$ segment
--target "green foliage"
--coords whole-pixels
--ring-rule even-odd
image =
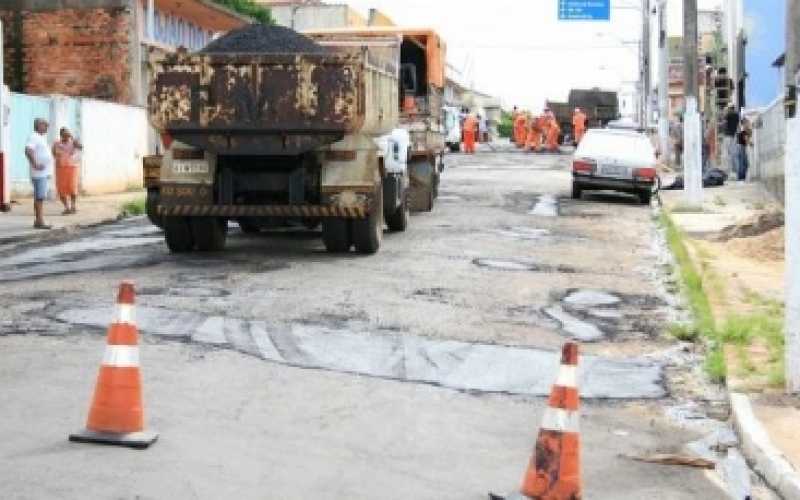
[[[498,125],[498,132],[501,137],[508,138],[512,138],[513,126],[512,118],[512,114],[502,109],[501,114],[501,119]]]
[[[267,24],[274,24],[270,9],[252,0],[212,0],[213,2],[247,16],[251,17],[257,21]]]
[[[122,212],[128,215],[133,215],[131,216],[139,215],[143,215],[145,212],[145,198],[140,198],[138,199],[132,200],[122,205]]]
[[[726,364],[723,350],[720,346],[716,346],[708,355],[705,361],[705,370],[711,380],[716,383],[721,383],[725,381],[726,375]]]

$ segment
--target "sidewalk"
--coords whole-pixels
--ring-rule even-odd
[[[744,314],[757,314],[765,304],[774,308],[784,300],[784,273],[782,208],[758,183],[729,183],[724,186],[703,189],[703,210],[691,212],[686,208],[684,190],[659,192],[662,204],[676,225],[684,232],[688,249],[703,277],[704,287],[710,299],[718,330],[726,324],[724,320]],[[800,436],[796,431],[800,423],[800,397],[787,395],[779,388],[773,374],[766,373],[766,367],[776,364],[764,340],[747,330],[760,327],[743,321],[741,332],[748,340],[743,343],[727,343],[724,351],[727,368],[725,383],[730,396],[733,424],[740,437],[742,450],[751,466],[786,500],[800,499]],[[774,312],[770,319],[782,335],[782,315]],[[668,185],[672,180],[669,175],[664,181]]]
[[[11,211],[6,213],[0,213],[0,245],[6,245],[25,241],[38,240],[69,232],[78,228],[96,225],[101,223],[117,220],[123,212],[123,206],[128,202],[145,199],[145,190],[115,194],[79,197],[76,204],[78,213],[70,215],[62,215],[63,207],[60,201],[45,201],[45,223],[52,226],[51,230],[33,229],[33,201],[29,198],[16,199],[12,200]]]

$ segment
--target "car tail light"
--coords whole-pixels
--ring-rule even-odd
[[[593,162],[585,160],[574,160],[572,165],[573,171],[578,172],[584,172],[589,173],[593,172],[595,165]]]
[[[650,167],[646,168],[641,168],[635,169],[634,176],[636,179],[649,180],[653,180],[657,176],[657,172],[655,168]]]
[[[165,132],[160,134],[160,138],[163,146],[166,149],[170,149],[173,139],[168,133]]]

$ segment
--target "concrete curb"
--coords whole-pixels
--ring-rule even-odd
[[[730,393],[730,398],[733,420],[733,425],[741,441],[742,451],[747,460],[758,474],[762,476],[769,486],[782,496],[784,500],[800,500],[800,475],[784,457],[782,453],[772,444],[766,430],[757,419],[753,412],[747,395],[738,393]]]

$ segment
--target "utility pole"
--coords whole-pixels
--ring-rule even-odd
[[[698,21],[697,0],[684,0],[684,87],[685,103],[683,120],[684,132],[684,151],[683,155],[686,203],[689,207],[700,208],[702,204],[702,172],[701,126],[698,105],[699,84],[698,79]]]
[[[651,77],[651,67],[650,62],[651,56],[650,25],[650,0],[642,0],[642,15],[643,31],[641,44],[642,48],[643,93],[643,107],[644,115],[642,125],[645,127],[651,123],[652,119],[652,109],[651,96],[652,92]]]
[[[667,0],[659,0],[658,13],[658,21],[659,31],[658,35],[659,49],[658,106],[658,126],[660,143],[660,147],[662,158],[669,158],[669,49],[667,41],[667,35],[666,12]]]
[[[800,278],[800,221],[800,197],[794,188],[800,181],[800,118],[797,114],[798,69],[800,69],[800,36],[797,32],[796,23],[800,22],[800,0],[786,0],[786,42],[785,65],[786,90],[784,103],[786,120],[785,167],[785,260],[786,264],[785,279],[785,334],[786,356],[786,384],[788,393],[800,393]]]

